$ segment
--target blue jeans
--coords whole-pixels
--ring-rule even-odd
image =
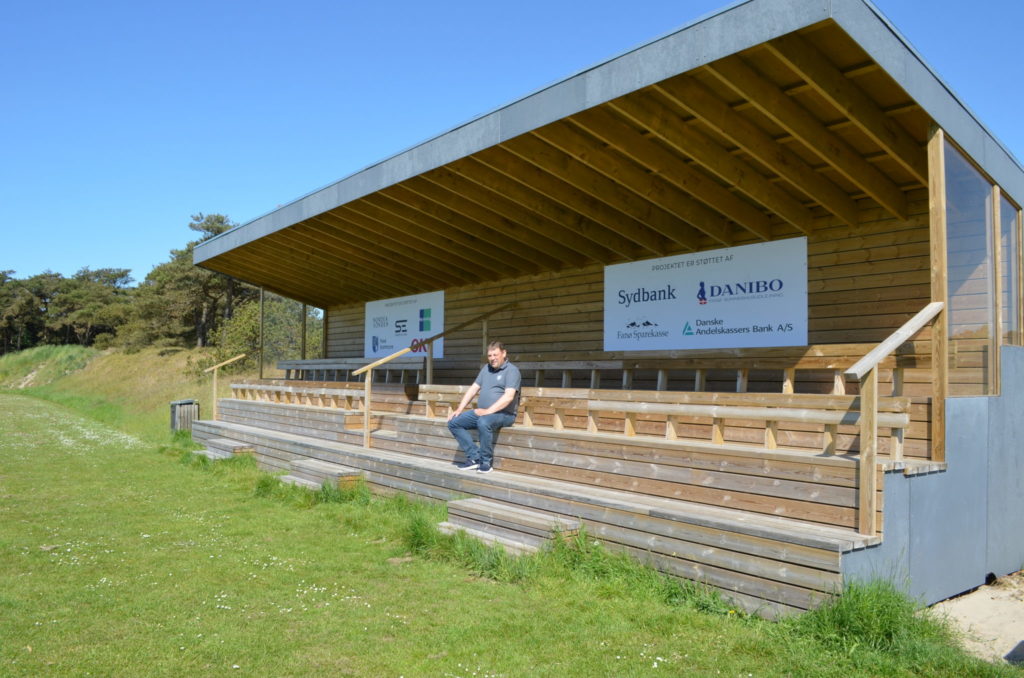
[[[468,460],[489,466],[493,463],[493,450],[496,434],[500,428],[513,425],[516,416],[502,412],[479,416],[472,410],[467,410],[456,416],[448,422],[449,429]],[[478,429],[479,445],[475,444],[469,429]]]

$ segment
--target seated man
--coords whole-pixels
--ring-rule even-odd
[[[487,356],[488,364],[482,367],[475,381],[465,394],[457,408],[448,415],[448,427],[466,457],[466,461],[455,465],[464,471],[476,469],[480,473],[489,473],[492,469],[494,440],[497,432],[501,427],[510,426],[514,423],[518,407],[521,378],[519,369],[507,360],[507,351],[500,341],[492,341],[488,346]],[[468,404],[479,392],[478,407],[470,411],[465,411]],[[475,445],[469,429],[478,429],[479,445]]]

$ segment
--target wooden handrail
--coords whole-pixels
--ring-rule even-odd
[[[516,302],[511,302],[479,315],[452,328],[443,331],[424,340],[421,345],[426,346],[443,337],[449,333],[457,331],[474,323],[489,317],[501,311],[506,310],[516,305]],[[408,353],[414,349],[411,346],[395,352],[378,360],[353,371],[353,376],[357,376]]]
[[[353,377],[366,373],[364,380],[364,447],[371,448],[371,432],[370,434],[372,385],[373,375],[372,370],[412,351],[414,347],[410,346],[362,367],[352,372]],[[514,307],[517,302],[509,302],[470,319],[452,328],[443,331],[428,338],[418,345],[427,348],[428,374],[432,374],[433,343],[447,334],[464,328],[474,323],[484,320],[497,313]]]
[[[944,306],[943,302],[932,302],[925,307],[896,331],[843,373],[848,377],[860,379],[872,369],[925,326],[940,313]]]
[[[246,357],[247,354],[243,353],[220,363],[211,367],[207,368],[203,370],[204,373],[213,371]]]
[[[845,376],[858,379],[860,383],[860,451],[858,465],[858,532],[871,537],[876,534],[877,484],[877,468],[876,464],[879,420],[878,409],[878,367],[879,363],[938,316],[944,308],[944,303],[937,301],[929,304],[845,372]],[[898,446],[891,455],[895,461],[902,457],[902,446]]]
[[[202,373],[213,372],[212,389],[212,416],[213,420],[217,420],[217,400],[218,374],[219,368],[227,365],[246,357],[247,354],[243,353],[204,370]]]

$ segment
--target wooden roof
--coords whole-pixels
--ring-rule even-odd
[[[317,193],[196,248],[196,263],[319,307],[397,296],[597,263],[606,264],[812,232],[821,223],[857,224],[860,211],[872,208],[905,219],[908,191],[927,185],[926,139],[934,119],[832,16],[793,32],[779,35],[588,106],[592,91],[567,105],[546,103],[546,114],[519,123],[523,130],[502,131],[497,143],[466,144],[467,128],[454,131],[404,155],[342,181],[331,191]],[[600,67],[609,78],[638,58],[632,53]],[[763,0],[762,6],[780,6],[775,0]],[[490,115],[475,122],[486,128]]]

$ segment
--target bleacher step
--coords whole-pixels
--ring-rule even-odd
[[[213,461],[231,458],[233,455],[222,450],[207,448],[205,449],[195,450],[193,453],[197,455],[203,456]]]
[[[309,479],[291,475],[286,475],[279,478],[280,482],[306,488],[315,491],[319,491],[323,484]]]
[[[574,536],[580,528],[580,520],[556,514],[481,498],[470,498],[449,502],[448,506],[449,518],[452,522],[465,521],[506,528],[549,539],[555,531],[566,537]]]
[[[240,454],[255,453],[254,448],[249,444],[226,438],[210,438],[205,441],[208,450],[216,450],[224,453],[224,457],[217,458],[224,458]]]
[[[316,459],[305,458],[292,460],[290,464],[292,476],[305,479],[320,484],[327,483],[340,486],[345,486],[353,483],[363,474],[360,470],[339,464]]]
[[[438,530],[445,534],[453,534],[460,531],[464,532],[469,536],[489,545],[499,546],[505,549],[510,555],[522,555],[536,553],[539,549],[539,545],[533,545],[517,539],[501,536],[479,529],[445,521],[438,524]]]

